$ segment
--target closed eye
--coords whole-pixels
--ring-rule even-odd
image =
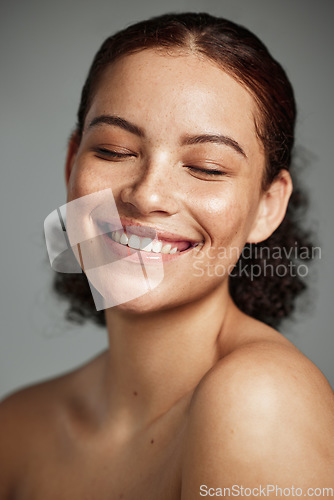
[[[210,169],[203,169],[198,167],[190,166],[186,166],[186,168],[194,172],[199,172],[197,173],[203,174],[207,176],[222,176],[226,175],[226,172],[220,170]]]
[[[136,156],[134,153],[123,153],[103,148],[98,148],[93,150],[95,152],[97,157],[101,158],[116,159],[122,159],[131,157]]]
[[[120,160],[132,157],[136,157],[138,155],[129,152],[125,153],[104,148],[94,148],[94,153],[95,151],[97,157],[103,159],[116,160]],[[189,165],[185,165],[186,168],[199,176],[208,177],[212,177],[210,178],[227,175],[225,171],[214,169],[205,169]]]

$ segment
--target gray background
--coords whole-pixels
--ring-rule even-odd
[[[1,289],[0,397],[19,387],[68,371],[84,362],[106,346],[106,336],[103,330],[93,326],[77,327],[69,326],[63,319],[64,306],[53,299],[50,290],[52,275],[46,256],[42,230],[45,216],[65,202],[63,168],[67,138],[73,126],[81,88],[93,56],[104,39],[113,32],[135,21],[169,11],[202,10],[229,18],[250,28],[261,38],[286,69],[293,83],[299,108],[297,143],[308,148],[305,157],[307,167],[300,173],[312,199],[308,219],[312,227],[317,229],[323,257],[316,262],[310,280],[312,287],[305,313],[297,315],[294,322],[285,323],[282,330],[325,374],[333,387],[334,383],[333,353],[334,349],[333,264],[333,187],[334,183],[333,154],[333,21],[334,5],[333,1],[279,0],[171,0],[166,4],[161,1],[117,1],[113,0],[54,2],[36,1],[2,2],[0,19],[1,75]]]

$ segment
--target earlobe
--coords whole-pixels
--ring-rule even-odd
[[[267,239],[277,228],[280,225],[284,218],[293,187],[291,177],[288,171],[284,169],[282,169],[277,178],[272,183],[268,189],[262,194],[257,215],[254,224],[247,240],[248,243],[258,243]]]
[[[66,187],[68,187],[68,185],[71,173],[76,157],[80,142],[79,136],[77,131],[76,131],[71,134],[68,144],[66,159],[65,164],[65,179]]]

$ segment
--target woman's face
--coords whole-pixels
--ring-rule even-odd
[[[81,144],[68,158],[68,201],[111,188],[122,225],[129,228],[128,237],[132,234],[151,236],[151,229],[162,242],[162,246],[186,250],[170,254],[159,252],[142,252],[149,266],[154,266],[156,260],[163,263],[164,277],[160,285],[150,292],[119,307],[143,311],[164,308],[198,299],[213,292],[227,294],[227,271],[236,262],[245,242],[249,240],[256,223],[261,196],[261,182],[264,171],[264,152],[256,133],[254,121],[256,112],[255,102],[247,90],[213,63],[194,54],[164,53],[153,50],[147,50],[122,58],[105,70],[87,115]],[[113,232],[112,222],[106,211],[98,207],[95,212],[99,216],[92,223]],[[121,243],[111,242],[110,248],[120,247]]]

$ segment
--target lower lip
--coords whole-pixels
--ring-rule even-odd
[[[178,253],[168,254],[149,252],[139,250],[130,248],[129,246],[123,245],[114,241],[105,233],[103,235],[103,239],[112,252],[117,255],[121,258],[127,258],[127,261],[138,263],[142,262],[149,264],[155,264],[163,262],[168,262],[172,261],[189,252],[193,247]]]

